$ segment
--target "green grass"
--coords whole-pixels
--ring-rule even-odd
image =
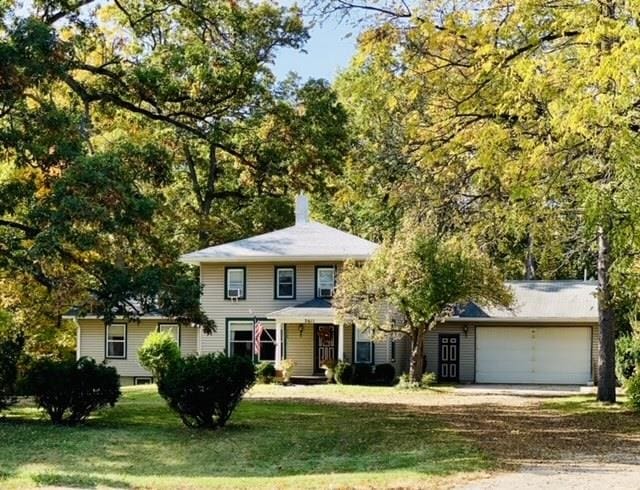
[[[219,432],[186,429],[155,392],[155,387],[136,387],[123,390],[123,398],[115,408],[102,410],[81,428],[52,427],[36,409],[28,406],[13,408],[0,423],[0,487],[19,488],[47,485],[89,488],[103,487],[134,488],[266,487],[271,488],[392,486],[397,487],[421,487],[438,482],[456,473],[486,470],[494,463],[471,443],[462,439],[427,414],[417,414],[390,407],[384,409],[363,405],[322,404],[294,400],[282,401],[244,400],[227,427]]]
[[[551,400],[543,403],[543,408],[557,410],[569,414],[579,415],[594,414],[603,414],[615,412],[620,413],[628,412],[629,408],[626,402],[626,397],[617,396],[618,400],[616,404],[607,404],[597,401],[594,395],[577,395],[579,396],[565,397]]]

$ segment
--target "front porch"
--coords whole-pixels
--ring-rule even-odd
[[[276,342],[275,365],[278,370],[283,359],[289,359],[295,361],[295,366],[292,377],[310,380],[314,377],[323,375],[322,365],[328,360],[352,362],[353,356],[353,326],[336,323],[333,309],[328,301],[322,300],[314,300],[298,306],[286,308],[272,313],[268,317],[275,320]]]

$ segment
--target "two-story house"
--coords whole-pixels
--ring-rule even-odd
[[[199,266],[201,282],[203,286],[202,305],[207,316],[216,322],[216,332],[206,335],[198,329],[178,325],[159,314],[145,316],[138,322],[117,321],[106,326],[99,318],[88,316],[76,319],[78,326],[78,355],[103,359],[117,368],[123,384],[150,382],[150,374],[139,365],[136,354],[145,337],[153,330],[169,330],[173,332],[184,354],[197,353],[224,352],[233,355],[253,356],[255,360],[274,362],[277,368],[282,358],[295,360],[294,377],[308,377],[322,375],[322,365],[329,360],[374,364],[391,363],[401,372],[408,363],[407,343],[403,340],[391,338],[373,341],[370,336],[349,324],[338,323],[331,301],[343,263],[348,259],[367,260],[376,250],[376,244],[340,230],[310,220],[307,197],[300,195],[296,201],[296,221],[294,226],[241,240],[208,248],[184,255],[182,261]],[[258,351],[255,347],[254,331],[258,323],[262,324],[263,330]]]
[[[409,346],[406,338],[372,339],[352,323],[343,324],[336,317],[331,301],[344,262],[349,259],[365,261],[376,251],[376,244],[334,228],[309,220],[307,198],[299,196],[296,203],[296,223],[291,227],[186,254],[182,261],[199,266],[203,293],[201,300],[204,311],[218,326],[213,334],[205,334],[199,329],[178,325],[160,313],[150,314],[135,322],[122,318],[107,325],[100,318],[70,316],[77,324],[77,355],[103,360],[116,367],[124,384],[150,383],[150,376],[138,363],[136,352],[150,331],[167,330],[173,333],[184,354],[218,352],[251,356],[258,361],[269,361],[278,366],[283,359],[293,359],[296,364],[294,377],[321,376],[323,363],[329,359],[371,364],[392,363],[398,374],[408,369]],[[598,347],[598,316],[596,283],[588,281],[514,281],[509,283],[515,297],[515,306],[507,310],[471,304],[461,308],[458,314],[427,333],[425,343],[426,367],[442,381],[451,382],[582,384],[596,381],[596,363]],[[255,330],[259,323],[263,332],[256,347]]]

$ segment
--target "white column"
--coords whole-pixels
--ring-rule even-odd
[[[343,362],[344,358],[344,326],[342,323],[338,325],[338,360]]]
[[[280,368],[281,363],[282,359],[282,329],[283,325],[279,322],[276,322],[276,339],[275,360],[275,364],[276,368]]]

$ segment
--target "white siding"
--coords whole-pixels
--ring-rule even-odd
[[[231,319],[244,319],[263,318],[273,311],[308,301],[315,297],[314,287],[315,283],[315,267],[325,265],[340,265],[326,262],[295,264],[280,262],[276,263],[261,263],[233,264],[232,267],[239,266],[246,267],[246,299],[237,301],[224,300],[224,264],[201,264],[201,279],[203,286],[202,306],[208,317],[216,322],[217,331],[210,335],[202,334],[201,343],[201,353],[218,352],[224,351],[226,347],[226,320]],[[274,278],[276,266],[292,266],[296,266],[296,298],[286,300],[274,299]]]
[[[425,344],[426,368],[426,372],[438,373],[438,343],[439,333],[448,333],[459,334],[460,338],[459,382],[473,382],[475,378],[475,328],[469,325],[467,334],[465,335],[462,325],[443,325],[437,327],[433,330],[427,332]]]
[[[476,366],[476,330],[475,326],[471,324],[467,325],[468,331],[465,336],[463,329],[464,325],[455,323],[442,325],[427,333],[425,343],[426,371],[431,372],[437,372],[438,368],[438,333],[458,333],[460,337],[460,370],[459,377],[461,382],[475,382]],[[578,325],[574,324],[556,325],[551,325],[543,324],[548,327],[579,328],[587,326],[591,328],[591,370],[594,381],[597,381],[597,359],[599,346],[598,333],[598,325]],[[518,324],[518,328],[532,328],[530,327],[545,328],[539,324],[525,325]],[[513,327],[513,324],[506,324],[500,323],[492,325],[503,328]],[[482,323],[488,327],[488,324]]]
[[[80,343],[78,351],[79,356],[89,356],[100,362],[106,361],[107,364],[116,367],[120,376],[124,378],[138,376],[149,376],[150,374],[140,366],[137,356],[137,351],[149,334],[157,329],[158,323],[168,323],[168,321],[149,320],[133,321],[127,323],[127,352],[126,359],[105,359],[105,325],[103,321],[98,319],[80,319],[77,320],[80,327]],[[195,328],[182,326],[181,331],[181,351],[183,355],[196,353],[196,343],[197,333]],[[125,323],[118,320],[116,323]]]

